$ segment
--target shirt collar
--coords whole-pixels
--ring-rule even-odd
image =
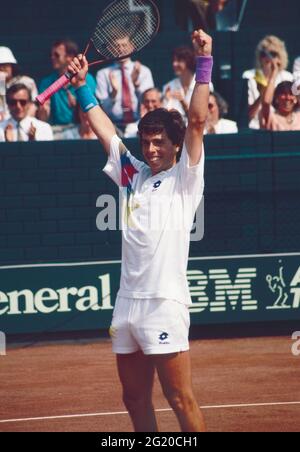
[[[8,119],[8,123],[10,123],[16,128],[18,128],[18,125],[20,125],[21,129],[27,126],[29,121],[33,119],[28,116],[18,123],[13,117],[11,117]]]

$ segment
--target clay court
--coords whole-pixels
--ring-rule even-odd
[[[0,418],[0,432],[6,432],[130,432],[132,429],[129,418],[121,401],[121,392],[116,371],[115,359],[111,352],[110,342],[106,340],[78,341],[32,345],[28,346],[19,345],[8,349],[7,355],[0,357],[1,368],[0,381],[1,395]],[[194,340],[191,345],[194,385],[197,399],[203,408],[209,432],[300,432],[300,357],[293,356],[291,350],[292,342],[290,336],[257,338]],[[161,432],[179,432],[177,422],[162,394],[156,382],[154,400]]]

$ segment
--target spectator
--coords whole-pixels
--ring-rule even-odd
[[[181,29],[185,31],[191,29],[202,29],[206,31],[216,29],[216,15],[222,11],[225,7],[229,0],[175,0],[175,11],[176,21],[178,25]],[[191,22],[191,26],[189,26],[189,22]]]
[[[150,88],[149,90],[145,91],[142,97],[141,110],[141,118],[142,118],[148,113],[162,107],[162,95],[160,91],[156,88]]]
[[[258,45],[256,51],[256,68],[245,72],[242,77],[248,80],[248,97],[250,128],[256,129],[260,129],[259,119],[259,115],[262,105],[262,98],[272,72],[272,68],[275,63],[278,67],[277,76],[275,83],[277,87],[282,81],[293,81],[293,75],[285,69],[288,67],[288,54],[286,48],[285,43],[275,36],[266,36]]]
[[[29,113],[31,102],[31,93],[28,87],[23,84],[16,84],[9,88],[6,95],[6,100],[11,116],[10,118],[0,123],[0,141],[14,142],[17,141],[49,141],[53,140],[53,134],[50,125],[30,116]]]
[[[117,63],[107,68],[100,70],[97,74],[97,87],[96,94],[102,104],[102,108],[122,132],[123,134],[128,124],[136,122],[139,118],[139,107],[142,94],[147,90],[154,87],[153,77],[150,69],[138,62],[134,62],[128,58]],[[131,45],[127,37],[117,41],[117,44],[122,48],[122,52],[126,53],[127,46],[129,54],[131,50]]]
[[[183,46],[174,50],[173,55],[173,68],[176,78],[169,82],[163,87],[164,107],[169,110],[174,109],[178,110],[182,115],[187,123],[187,116],[190,103],[195,84],[195,58],[193,50],[188,47]]]
[[[8,119],[9,115],[9,111],[8,107],[6,103],[6,90],[12,86],[16,84],[23,84],[28,87],[30,91],[32,100],[34,100],[38,94],[36,85],[33,79],[27,76],[22,75],[16,59],[14,55],[10,49],[6,47],[0,47],[0,79],[1,83],[0,102],[0,121],[4,119]],[[29,115],[35,116],[36,112],[36,107],[32,102],[29,109]]]
[[[229,134],[238,133],[238,129],[237,124],[233,121],[224,118],[228,113],[228,106],[227,102],[223,99],[221,95],[216,92],[210,94],[209,98],[208,113],[205,132],[207,134]]]
[[[140,117],[143,118],[146,114],[162,107],[162,95],[160,91],[156,88],[149,88],[142,96],[142,100],[140,110]],[[124,134],[124,138],[136,138],[138,134],[138,126],[139,120],[135,123],[129,124],[126,128]]]
[[[38,115],[39,119],[49,122],[53,125],[54,137],[56,140],[73,139],[77,133],[77,128],[75,124],[75,110],[77,102],[74,89],[70,84],[66,88],[59,91],[47,102],[43,106],[39,107]],[[78,48],[77,44],[69,40],[60,40],[53,44],[51,52],[51,59],[54,72],[42,80],[38,91],[42,92],[46,89],[62,75],[66,72],[68,65],[78,53]],[[96,84],[93,76],[88,74],[87,79],[87,83],[92,91],[95,92]]]
[[[297,111],[298,107],[298,101],[296,96],[292,92],[293,82],[282,82],[276,88],[276,82],[279,70],[277,65],[273,63],[272,71],[269,83],[262,97],[262,109],[260,115],[260,120],[261,128],[274,131],[293,131],[300,130],[300,111]],[[275,110],[272,109],[272,103]]]
[[[169,110],[175,109],[180,112],[186,123],[187,121],[187,116],[190,103],[195,84],[195,59],[193,50],[189,47],[183,46],[175,49],[173,53],[173,68],[174,72],[177,77],[168,83],[163,88],[163,107]],[[210,85],[211,91],[213,91],[213,84]]]

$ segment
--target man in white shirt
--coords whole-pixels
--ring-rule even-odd
[[[111,334],[114,351],[117,355],[118,372],[123,388],[123,399],[132,419],[135,431],[148,432],[158,431],[152,400],[155,369],[157,370],[164,394],[174,410],[183,432],[205,432],[205,423],[192,389],[191,369],[188,336],[190,322],[188,307],[192,304],[186,275],[189,251],[190,235],[195,213],[203,195],[204,185],[204,161],[203,138],[209,95],[209,85],[212,69],[212,39],[201,30],[193,32],[193,43],[197,57],[197,80],[189,110],[189,121],[187,129],[180,114],[174,110],[159,109],[149,113],[140,121],[139,130],[145,163],[134,158],[117,136],[114,125],[97,104],[85,82],[88,66],[86,58],[80,54],[67,69],[74,74],[72,83],[77,90],[77,97],[82,109],[86,112],[91,125],[108,155],[108,161],[104,170],[120,188],[123,194],[123,249],[121,283],[112,321]],[[178,155],[182,149],[181,159],[177,164]]]
[[[9,88],[6,95],[6,100],[11,117],[8,119],[0,123],[0,142],[33,141],[53,141],[53,134],[50,125],[35,118],[29,116],[29,112],[31,103],[31,94],[27,86],[21,84],[17,84]]]
[[[98,71],[96,78],[97,83],[96,96],[100,101],[103,109],[106,113],[120,130],[124,131],[127,125],[135,122],[140,119],[139,112],[140,101],[143,93],[149,89],[154,87],[154,82],[150,69],[139,62],[134,62],[128,58],[117,63],[107,68]],[[125,42],[120,42],[119,45],[129,45]]]

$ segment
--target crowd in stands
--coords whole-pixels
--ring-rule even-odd
[[[75,91],[71,84],[58,92],[42,106],[38,106],[34,101],[38,93],[43,91],[62,75],[70,62],[79,52],[78,46],[70,40],[61,40],[54,43],[51,50],[52,73],[42,79],[37,87],[33,79],[23,74],[12,51],[6,47],[0,47],[0,142],[25,141],[38,141],[80,139],[96,139],[83,112],[78,107]],[[160,89],[154,84],[155,76],[151,70],[140,62],[127,59],[98,71],[95,77],[89,74],[87,83],[103,108],[116,125],[119,135],[125,138],[134,138],[138,136],[138,122],[148,112],[160,108],[179,110],[187,124],[189,106],[195,83],[195,58],[191,47],[182,46],[173,50],[172,61],[174,78]],[[248,85],[249,128],[282,131],[300,130],[300,97],[293,94],[293,82],[300,78],[300,57],[294,61],[294,74],[287,71],[289,59],[285,43],[275,36],[267,36],[258,44],[255,55],[255,67],[242,74]],[[238,133],[237,123],[226,118],[228,114],[228,102],[210,85],[209,110],[206,127],[206,134]],[[198,1],[191,1],[194,7],[200,7]]]

